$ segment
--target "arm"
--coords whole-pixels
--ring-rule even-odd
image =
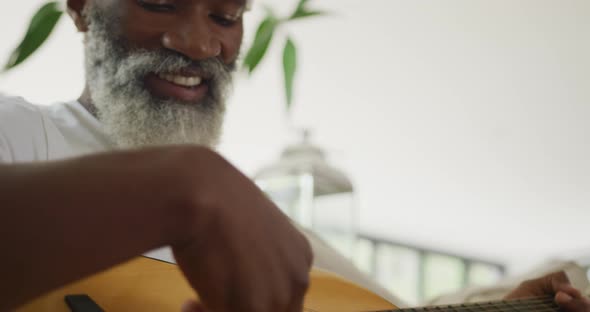
[[[186,219],[183,210],[173,204],[178,194],[161,188],[169,177],[151,176],[147,168],[161,166],[163,156],[156,153],[136,152],[96,156],[44,164],[0,166],[0,243],[3,255],[0,260],[0,294],[11,301],[0,301],[0,310],[4,310],[51,289],[124,261],[150,249],[173,243],[178,234],[174,229],[181,228],[179,222]]]
[[[0,260],[0,292],[6,300],[0,302],[0,310],[11,309],[42,293],[124,261],[151,249],[171,244],[180,267],[207,307],[219,312],[240,311],[299,311],[307,285],[311,256],[308,243],[303,237],[250,180],[215,153],[199,147],[175,147],[99,155],[52,163],[9,166],[0,166],[0,241],[4,254]]]

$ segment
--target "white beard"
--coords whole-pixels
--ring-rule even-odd
[[[92,101],[96,109],[97,116],[111,140],[120,148],[131,148],[158,145],[181,144],[196,144],[214,148],[217,144],[221,134],[225,111],[225,101],[232,82],[231,72],[236,64],[226,65],[216,59],[194,62],[178,54],[166,51],[127,50],[121,40],[116,40],[108,25],[116,22],[108,19],[95,5],[90,5],[85,12],[90,26],[85,39],[86,65],[86,75]],[[203,100],[198,103],[184,103],[171,99],[162,99],[154,96],[143,86],[143,79],[149,72],[176,72],[189,66],[198,66],[213,77],[209,83],[210,94]]]

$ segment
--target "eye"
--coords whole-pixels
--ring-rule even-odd
[[[137,0],[138,4],[145,9],[149,11],[156,12],[160,12],[165,13],[174,11],[176,8],[174,4],[161,0]]]
[[[240,19],[240,17],[232,17],[219,15],[211,14],[210,17],[214,22],[221,26],[226,27],[230,27],[235,25]]]

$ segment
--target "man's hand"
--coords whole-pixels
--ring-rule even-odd
[[[9,311],[46,292],[128,260],[150,250],[168,245],[172,247],[179,265],[190,283],[198,293],[208,311],[223,312],[237,311],[244,312],[301,312],[304,295],[308,287],[312,253],[307,240],[263,193],[256,185],[216,153],[205,148],[178,146],[102,154],[61,161],[35,164],[0,165],[0,243],[7,252],[0,262],[0,292],[6,300],[0,300],[0,311]]]
[[[556,273],[550,274],[537,279],[528,280],[520,284],[518,288],[517,288],[507,295],[504,299],[508,300],[515,299],[522,299],[534,297],[553,296],[557,304],[566,311],[573,312],[590,312],[590,300],[582,295],[579,290],[575,289],[570,283],[569,280],[564,272],[558,272]]]
[[[191,211],[188,229],[181,235],[182,240],[172,247],[179,265],[193,287],[197,290],[206,310],[218,312],[279,312],[302,312],[303,299],[309,283],[309,272],[312,262],[312,253],[306,238],[292,225],[290,221],[260,190],[255,184],[216,153],[199,150],[185,154],[180,162],[185,164],[179,173],[177,187],[186,191],[185,204]]]

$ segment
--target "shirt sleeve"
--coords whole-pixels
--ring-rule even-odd
[[[43,160],[46,156],[47,145],[46,136],[44,129],[42,115],[38,107],[28,102],[21,98],[12,97],[8,97],[0,95],[0,162],[5,164],[9,163],[28,162]]]
[[[4,164],[11,163],[12,161],[11,151],[9,149],[8,142],[4,134],[0,132],[0,164]]]

